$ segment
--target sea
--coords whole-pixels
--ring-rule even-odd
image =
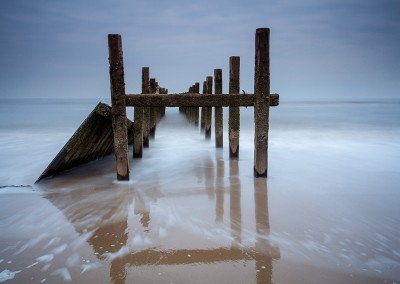
[[[142,159],[133,159],[130,146],[130,181],[122,182],[116,181],[115,158],[113,154],[35,184],[37,179],[99,101],[91,99],[0,99],[0,282],[13,283],[296,283],[400,283],[400,99],[350,99],[344,98],[297,100],[281,100],[280,106],[270,108],[268,178],[253,178],[254,130],[253,107],[241,108],[239,160],[229,160],[228,109],[224,108],[224,147],[216,149],[213,122],[211,139],[206,139],[204,133],[175,108],[167,108],[165,117],[157,124],[155,138],[144,151]],[[128,117],[133,119],[133,109],[127,109]]]

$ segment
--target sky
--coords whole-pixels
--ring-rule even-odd
[[[141,93],[141,67],[150,66],[150,76],[157,79],[160,86],[168,88],[170,93],[184,92],[195,82],[201,82],[217,68],[223,68],[223,92],[228,93],[229,56],[241,56],[241,88],[248,93],[253,93],[254,73],[254,52],[255,32],[257,28],[270,27],[271,92],[280,93],[281,99],[336,98],[400,98],[400,0],[304,0],[300,1],[278,0],[204,0],[200,1],[178,0],[63,0],[0,0],[0,54],[1,58],[0,81],[0,98],[96,98],[106,101],[110,96],[107,34],[114,33],[121,34],[123,44],[126,93]]]

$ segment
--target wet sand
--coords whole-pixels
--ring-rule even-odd
[[[226,140],[223,150],[214,148],[214,140],[207,141],[179,115],[168,117],[168,112],[166,117],[158,126],[155,141],[151,141],[150,149],[145,151],[143,160],[131,160],[131,182],[116,183],[113,156],[89,164],[29,188],[5,188],[0,191],[1,236],[0,241],[0,271],[4,280],[8,271],[16,274],[5,283],[59,283],[65,281],[72,283],[398,283],[400,276],[400,227],[398,202],[400,194],[394,185],[398,182],[397,171],[378,171],[379,159],[372,165],[360,164],[365,150],[335,148],[326,151],[293,147],[281,147],[273,137],[270,146],[270,178],[256,180],[252,175],[252,138],[241,139],[240,161],[229,160]],[[285,139],[288,133],[276,133]],[[251,129],[241,132],[247,137]]]

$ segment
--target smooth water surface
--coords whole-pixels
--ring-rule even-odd
[[[216,149],[214,139],[208,140],[174,108],[167,109],[166,115],[157,127],[156,137],[145,150],[143,160],[130,160],[131,181],[116,182],[114,155],[70,171],[35,185],[36,179],[95,105],[97,101],[49,100],[1,100],[0,143],[0,280],[12,283],[58,283],[63,281],[75,283],[360,283],[400,283],[400,189],[400,101],[361,101],[285,102],[271,110],[269,146],[269,179],[253,179],[253,108],[241,108],[240,160],[229,160],[227,126],[228,114],[225,109],[224,149]]]

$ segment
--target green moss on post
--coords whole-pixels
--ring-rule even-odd
[[[114,138],[114,146],[116,161],[117,180],[129,180],[128,143],[126,111],[125,98],[125,93],[124,72],[123,63],[122,40],[120,35],[116,34],[109,34],[108,38],[110,73],[110,77],[112,110],[111,110],[113,134]]]

